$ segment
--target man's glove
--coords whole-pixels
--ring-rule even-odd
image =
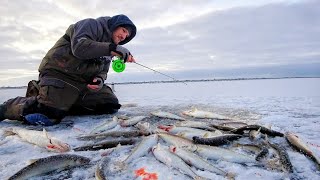
[[[104,81],[101,77],[98,76],[94,78],[91,83],[87,85],[87,88],[90,90],[95,92],[98,91],[103,87]]]
[[[111,43],[109,46],[110,51],[112,51],[116,53],[117,53],[122,56],[122,58],[126,63],[128,59],[131,54],[129,50],[122,46]]]

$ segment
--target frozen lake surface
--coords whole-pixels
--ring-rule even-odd
[[[292,132],[298,135],[313,151],[320,158],[320,79],[315,78],[311,79],[283,79],[261,80],[231,81],[203,82],[184,83],[119,85],[115,85],[115,92],[121,104],[136,104],[136,107],[124,107],[115,115],[125,115],[129,116],[142,115],[150,116],[147,121],[154,125],[174,123],[176,121],[151,117],[149,112],[161,110],[179,114],[183,111],[195,108],[215,112],[243,120],[250,124],[264,125],[281,132]],[[214,165],[226,171],[236,174],[235,179],[285,179],[293,176],[299,179],[320,179],[320,172],[312,161],[291,148],[283,137],[270,138],[271,142],[283,145],[287,151],[295,171],[291,176],[278,170],[273,170],[262,167],[248,166],[222,161],[209,161]],[[44,149],[25,142],[16,136],[3,136],[4,130],[9,127],[25,127],[18,121],[7,121],[0,122],[0,179],[6,179],[22,168],[26,166],[30,159],[45,157],[55,154]],[[100,116],[86,116],[66,117],[61,124],[45,128],[50,134],[70,144],[72,148],[83,145],[87,142],[76,140],[77,136],[86,133],[112,116],[108,115]],[[149,172],[154,172],[158,174],[159,179],[188,179],[189,177],[174,169],[170,168],[156,160],[151,152],[146,155],[133,161],[126,170],[109,174],[110,179],[134,179],[134,171],[143,167]],[[76,168],[72,170],[52,173],[44,177],[35,179],[62,179],[66,178],[75,179],[94,179],[95,166]],[[0,89],[0,103],[12,97],[24,95],[26,89]],[[124,160],[129,154],[132,146],[113,152],[109,155],[112,160],[111,166],[118,161]],[[67,152],[71,154],[78,154],[91,158],[93,162],[100,160],[101,156],[106,150],[95,151]],[[223,177],[212,173],[193,168],[197,173],[210,179],[220,179]],[[41,129],[41,127],[27,126],[32,129]],[[248,142],[247,139],[238,142]],[[115,127],[121,129],[123,127]]]

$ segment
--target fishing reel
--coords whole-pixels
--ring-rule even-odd
[[[124,60],[117,56],[114,56],[112,59],[112,68],[115,72],[120,73],[124,71],[126,66]]]

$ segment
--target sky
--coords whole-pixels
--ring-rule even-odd
[[[132,41],[125,45],[131,52],[139,63],[164,73],[173,74],[177,73],[184,77],[192,78],[192,71],[203,72],[203,76],[208,76],[211,72],[238,69],[254,68],[283,66],[288,65],[293,66],[308,65],[320,68],[320,1],[312,0],[257,0],[253,1],[245,0],[232,1],[228,0],[203,0],[199,1],[183,0],[171,1],[167,0],[157,1],[140,0],[134,3],[128,0],[117,1],[95,0],[90,1],[80,0],[71,0],[67,1],[57,0],[32,0],[28,1],[18,0],[1,0],[0,5],[0,62],[0,86],[26,85],[29,79],[37,79],[37,69],[45,54],[64,33],[68,26],[84,18],[97,18],[101,16],[111,16],[119,14],[125,14],[135,23],[138,29],[137,35]],[[110,81],[141,80],[152,80],[162,75],[156,75],[149,70],[134,64],[128,64],[124,73],[116,73],[111,70],[109,77]]]

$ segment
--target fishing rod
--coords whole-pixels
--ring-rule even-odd
[[[118,56],[114,56],[112,60],[112,67],[114,71],[119,73],[124,71],[124,70],[126,66],[123,60]],[[166,74],[165,74],[153,69],[139,63],[135,62],[132,62],[138,65],[148,69],[165,76],[170,78],[174,80],[174,81],[181,82],[187,85],[186,83],[178,80]]]
[[[136,64],[143,67],[158,73],[165,76],[170,78],[178,82],[180,82],[180,81],[170,76],[155,70],[141,64],[136,62],[133,62]],[[187,85],[185,82],[181,82],[183,83]]]

